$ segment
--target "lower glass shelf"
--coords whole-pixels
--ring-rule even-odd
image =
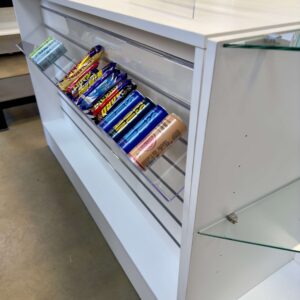
[[[262,246],[294,252],[300,252],[300,179],[297,179],[292,182],[259,199],[249,206],[228,216],[224,219],[217,223],[204,229],[199,231],[198,234],[206,236],[228,240]]]
[[[102,140],[107,143],[117,159],[119,159],[136,174],[136,177],[140,179],[146,186],[156,194],[158,193],[165,200],[170,201],[176,198],[183,203],[184,184],[185,178],[186,152],[187,144],[185,140],[181,138],[165,153],[152,164],[145,172],[138,169],[112,139],[104,132],[91,120],[69,99],[61,91],[57,86],[57,84],[76,63],[70,56],[69,53],[74,53],[67,48],[67,53],[63,55],[58,59],[49,67],[43,71],[37,67],[44,76],[53,83],[57,90],[70,105],[87,120],[99,134]],[[46,37],[37,31],[38,37],[36,41],[32,35],[30,42],[23,41],[17,46],[25,55],[28,58],[33,49]]]

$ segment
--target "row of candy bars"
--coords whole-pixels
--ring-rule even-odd
[[[159,105],[155,105],[149,98],[145,97],[137,90],[137,86],[131,79],[127,78],[127,74],[119,70],[114,62],[111,62],[102,68],[99,68],[99,61],[104,51],[103,46],[97,45],[90,50],[82,59],[78,64],[74,66],[68,74],[58,83],[58,87],[90,118],[118,144],[129,156],[132,161],[139,167],[144,170],[158,157],[178,138],[186,131],[186,127],[182,120],[174,114],[169,114],[164,108]]]

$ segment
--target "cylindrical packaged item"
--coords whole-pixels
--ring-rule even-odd
[[[117,64],[112,62],[108,64],[100,70],[98,70],[98,72],[93,73],[87,82],[84,82],[79,86],[78,91],[74,91],[74,95],[72,95],[74,99],[81,97],[84,94],[101,78],[104,73],[110,70],[112,71],[115,69],[116,65]]]
[[[158,105],[154,108],[139,121],[136,125],[131,128],[129,132],[122,137],[118,144],[126,153],[128,153],[140,142],[163,120],[168,114],[166,110],[159,105]]]
[[[69,71],[67,75],[58,83],[58,87],[63,91],[65,91],[70,84],[75,80],[90,66],[95,62],[99,60],[104,52],[104,50],[102,46],[98,45],[94,47],[93,47],[83,59]]]
[[[36,63],[37,63],[38,59],[39,61],[41,57],[44,57],[45,53],[46,55],[50,48],[56,45],[57,45],[58,41],[54,39],[53,39],[51,40],[46,44],[34,55],[33,55],[31,59]]]
[[[131,83],[131,80],[127,80],[127,79],[119,82],[107,93],[101,98],[97,102],[93,107],[91,110],[91,112],[95,117],[99,114],[100,114],[102,110],[106,107],[106,111],[111,107],[112,107],[115,102],[118,98],[118,96],[122,90],[123,89],[129,84]]]
[[[64,46],[63,45],[60,41],[56,40],[54,40],[41,50],[40,53],[34,58],[33,59],[34,62],[39,65],[43,60],[47,58],[50,53],[55,49],[57,49],[60,45]]]
[[[151,110],[155,107],[155,105],[152,101],[147,98],[145,98],[137,104],[124,118],[117,123],[109,133],[110,136],[117,142],[136,124]]]
[[[100,122],[99,127],[103,129],[104,131],[108,133],[113,127],[116,124],[129,112],[145,97],[139,92],[140,91],[134,90],[116,107],[110,111],[108,115]]]
[[[117,69],[111,75],[107,77],[104,81],[81,102],[80,107],[83,110],[90,110],[98,100],[99,99],[105,95],[110,89],[120,81],[126,79],[127,75],[127,74],[123,73],[119,74]]]
[[[55,46],[55,47],[51,49],[51,51],[47,53],[48,54],[44,56],[44,58],[37,62],[38,66],[43,70],[45,70],[57,60],[67,51],[63,44],[61,43],[60,43]]]
[[[30,59],[34,59],[34,57],[36,57],[40,51],[50,43],[52,43],[53,39],[52,37],[48,37],[48,38],[32,51],[29,56]]]
[[[139,167],[144,170],[157,158],[163,154],[171,144],[173,144],[186,130],[186,126],[182,120],[176,115],[172,113],[170,114],[145,137],[139,144],[130,151],[128,155],[133,162]]]
[[[81,76],[71,83],[66,90],[66,93],[70,94],[71,97],[73,97],[80,86],[89,80],[89,79],[93,74],[98,72],[98,70],[97,68],[99,64],[99,62],[95,62],[81,74]]]

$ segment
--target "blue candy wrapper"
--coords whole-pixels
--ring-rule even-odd
[[[126,134],[122,137],[118,144],[126,153],[128,153],[140,142],[163,120],[168,114],[166,110],[160,106],[158,105],[154,108],[141,120]]]
[[[132,110],[144,97],[139,91],[135,90],[129,94],[117,107],[113,108],[105,118],[100,122],[99,127],[103,129],[104,131],[108,133],[113,127],[115,125],[126,116],[126,114]]]
[[[139,122],[145,115],[155,107],[155,105],[152,101],[147,98],[145,98],[137,104],[122,120],[117,123],[109,133],[110,136],[117,142],[128,132],[133,128],[133,126]]]
[[[83,98],[82,102],[80,104],[80,108],[83,110],[87,110],[91,109],[98,100],[103,96],[116,84],[120,81],[126,79],[127,75],[128,74],[122,73],[121,74],[119,70],[114,70],[111,74],[104,79],[90,94]]]

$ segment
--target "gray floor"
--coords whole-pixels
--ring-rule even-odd
[[[17,108],[13,108],[6,111],[10,126],[10,130],[0,133],[0,300],[36,300],[47,300],[78,299],[82,300],[97,299],[113,300],[124,299],[138,299],[138,296],[124,273],[67,177],[46,145],[35,104]]]

